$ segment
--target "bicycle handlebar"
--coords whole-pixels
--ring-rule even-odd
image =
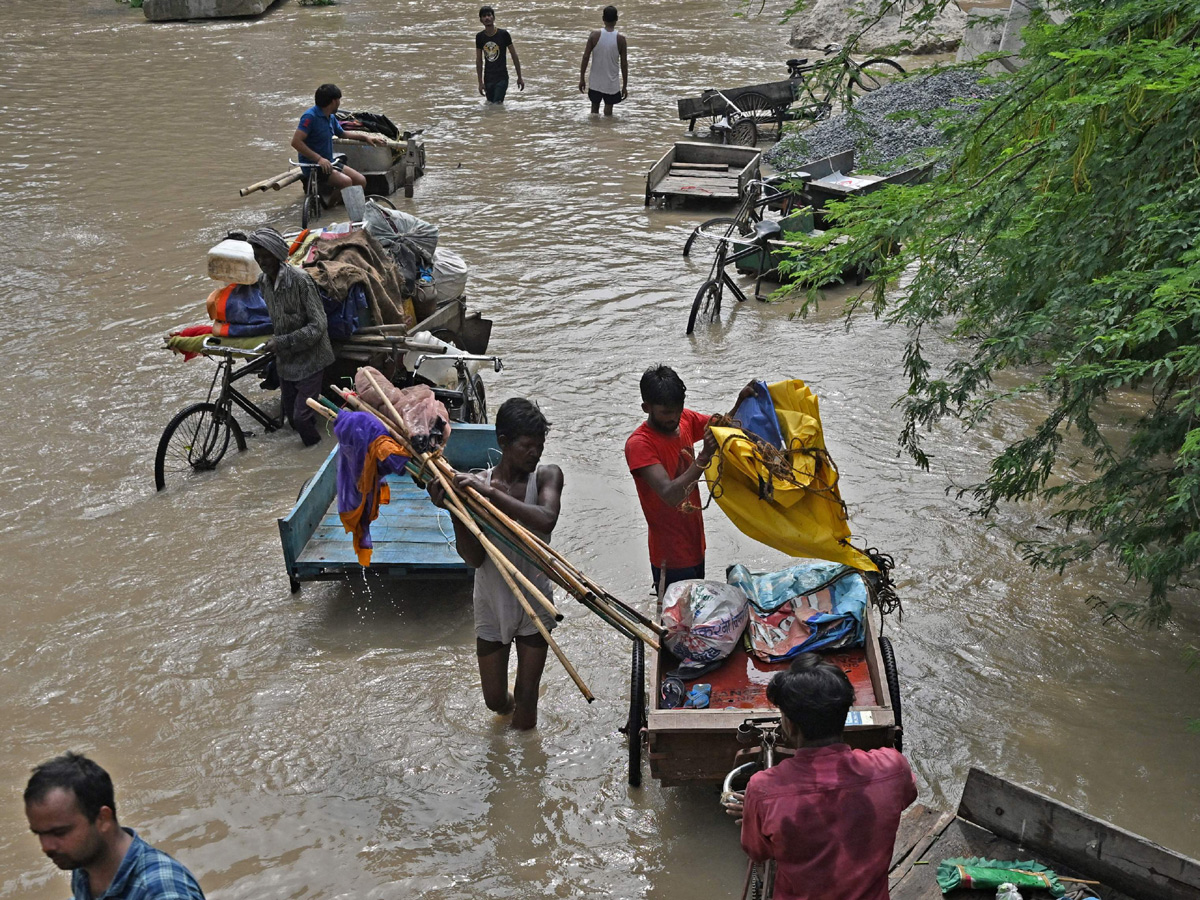
[[[344,168],[347,160],[347,154],[335,153],[330,161],[332,167],[340,171]],[[290,165],[296,167],[303,169],[319,169],[321,164],[308,161],[289,160]]]
[[[204,353],[222,355],[229,357],[235,356],[250,357],[262,355],[265,351],[266,341],[250,349],[228,346],[218,343],[211,343],[214,339],[210,337],[205,337],[200,345]]]
[[[422,364],[430,360],[450,362],[458,369],[468,361],[490,361],[496,373],[503,372],[503,363],[501,357],[471,354],[443,354],[423,354],[417,358],[413,366],[413,373],[417,372]]]

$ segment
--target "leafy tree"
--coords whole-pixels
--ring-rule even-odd
[[[1042,18],[1026,29],[1025,65],[1009,78],[1009,90],[985,103],[966,121],[948,125],[947,170],[925,185],[881,191],[835,207],[836,231],[852,238],[841,246],[827,239],[799,252],[791,263],[812,279],[827,279],[851,266],[866,266],[879,277],[852,305],[910,330],[902,365],[908,380],[901,445],[923,467],[929,463],[922,441],[926,429],[948,416],[975,427],[1004,402],[1035,393],[1043,396],[1044,417],[991,461],[988,478],[969,489],[984,515],[1005,501],[1039,498],[1053,502],[1062,533],[1023,545],[1030,562],[1059,570],[1101,552],[1113,553],[1140,591],[1137,602],[1106,602],[1105,612],[1142,625],[1160,625],[1170,615],[1170,594],[1185,584],[1200,560],[1200,216],[1200,3],[1177,0],[1073,0],[1071,18],[1057,26]],[[951,336],[956,353],[948,364],[937,367],[926,352],[930,334]],[[1068,459],[1068,450],[1081,447],[1082,459]]]

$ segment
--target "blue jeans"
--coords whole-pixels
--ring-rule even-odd
[[[504,79],[493,82],[485,82],[485,95],[488,102],[495,103],[503,103],[510,80],[506,77]]]

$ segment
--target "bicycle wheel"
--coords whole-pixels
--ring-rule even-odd
[[[472,388],[470,396],[464,393],[466,407],[464,411],[464,420],[469,423],[478,424],[487,424],[488,420],[486,404],[486,394],[482,380],[478,374],[472,376]]]
[[[876,90],[896,77],[905,73],[903,67],[891,59],[883,58],[872,58],[850,69],[850,89],[852,94],[860,92],[870,92]]]
[[[758,139],[758,129],[755,121],[752,117],[739,115],[730,115],[730,128],[725,134],[727,141],[730,145],[753,147],[757,145]]]
[[[740,96],[737,101],[737,105],[747,117],[753,119],[757,128],[758,139],[778,139],[782,120],[782,110],[774,105],[767,96],[759,92],[751,91]]]
[[[901,697],[898,679],[898,672],[892,643],[887,636],[879,636],[879,646],[895,721],[895,732],[894,745],[896,750],[902,752],[902,710]]]
[[[181,411],[168,423],[160,439],[155,456],[154,472],[156,491],[165,489],[167,479],[186,476],[192,472],[208,471],[214,469],[227,450],[231,434],[230,417],[211,402],[192,404]]]
[[[634,640],[633,645],[631,667],[629,714],[625,730],[628,743],[628,783],[633,787],[639,787],[641,783],[642,730],[646,723],[646,700],[644,682],[644,644],[639,640]]]
[[[719,277],[707,281],[703,284],[697,293],[692,306],[687,325],[686,334],[691,335],[698,319],[703,319],[709,322],[715,321],[720,312],[720,301],[723,284]]]
[[[750,229],[748,221],[739,225],[737,218],[725,216],[709,219],[693,229],[686,242],[683,251],[685,257],[689,255],[696,238],[702,235],[714,239],[731,236],[735,227],[742,234],[748,233]]]
[[[310,223],[316,221],[320,213],[319,178],[317,171],[313,170],[310,174],[302,208],[301,225],[302,229],[308,228]]]

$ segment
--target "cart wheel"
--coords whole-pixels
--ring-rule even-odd
[[[757,125],[753,117],[730,115],[730,127],[727,133],[728,143],[732,145],[751,147],[757,146],[759,135]]]
[[[902,720],[902,710],[897,668],[892,644],[889,638],[881,635],[878,640],[895,721],[895,731],[894,746],[897,751],[902,751],[902,739],[903,735]]]
[[[644,682],[644,643],[639,640],[634,640],[632,654],[629,714],[626,726],[624,730],[627,736],[628,750],[628,783],[633,787],[639,787],[641,783],[642,732],[646,722],[646,700]]]
[[[693,230],[684,245],[683,256],[688,256],[697,237],[702,234],[713,239],[732,236],[733,226],[737,226],[737,218],[724,216],[712,218],[702,223]]]
[[[782,117],[782,110],[772,103],[766,95],[756,91],[751,91],[738,97],[737,104],[745,116],[753,120],[757,127],[757,135],[759,140],[770,139],[778,139]]]
[[[367,200],[373,201],[382,206],[388,207],[393,210],[397,209],[394,203],[387,197],[383,195],[374,194],[368,196]]]
[[[156,490],[164,490],[168,477],[186,476],[192,472],[207,471],[214,469],[228,449],[231,431],[235,434],[239,450],[245,450],[245,439],[235,419],[211,403],[205,402],[187,407],[176,415],[165,428],[156,450],[154,472]]]
[[[715,321],[719,314],[722,283],[719,277],[707,281],[703,284],[697,293],[692,306],[687,325],[686,334],[692,335],[698,318],[710,322]]]

